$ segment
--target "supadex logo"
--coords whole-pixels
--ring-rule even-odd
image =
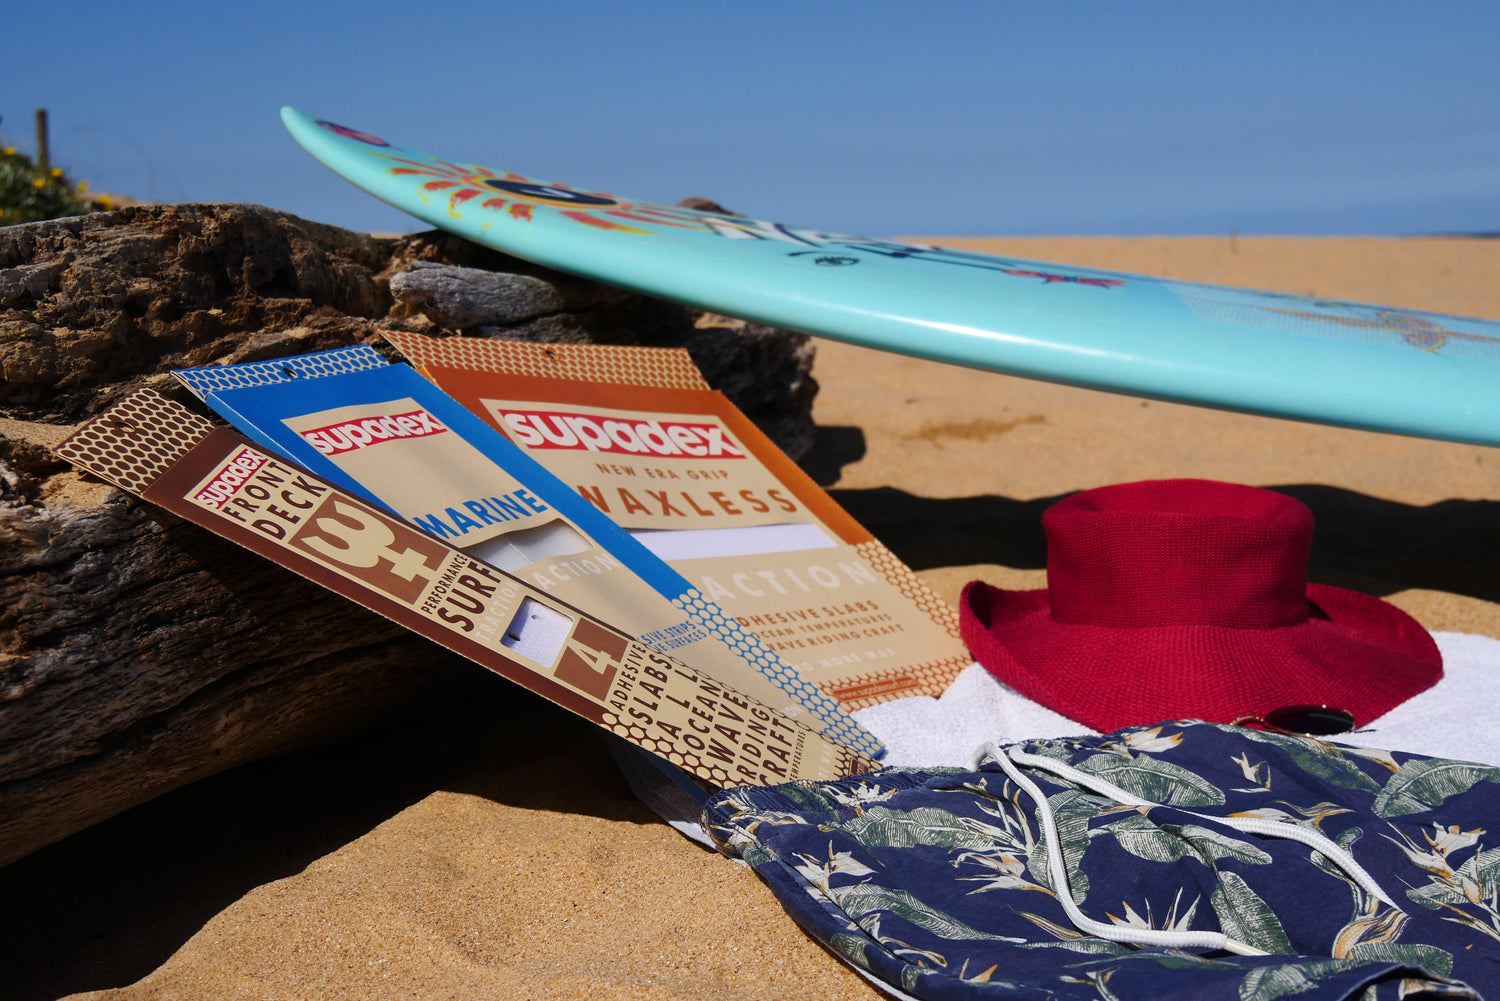
[[[195,496],[196,501],[206,507],[217,510],[236,493],[240,486],[270,460],[247,447],[241,447],[225,464],[209,483],[205,484]]]
[[[744,453],[720,426],[713,424],[650,420],[600,418],[562,412],[534,411],[502,411],[501,416],[516,438],[527,447],[576,450],[634,455],[679,456],[726,459],[744,457]]]
[[[302,437],[324,456],[332,456],[367,447],[387,440],[423,437],[445,432],[449,429],[423,408],[406,413],[345,421],[319,428],[300,432]]]

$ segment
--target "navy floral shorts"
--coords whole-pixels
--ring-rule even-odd
[[[1220,998],[1243,1001],[1500,997],[1500,768],[1181,720],[1097,737],[985,746],[966,769],[890,769],[830,782],[728,789],[708,801],[702,823],[722,852],[751,864],[802,927],[841,957],[893,989],[926,999],[990,998],[1155,1001]]]

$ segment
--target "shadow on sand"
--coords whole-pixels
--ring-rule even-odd
[[[1308,576],[1315,581],[1355,588],[1382,596],[1410,588],[1437,590],[1500,603],[1500,500],[1448,500],[1425,506],[1405,505],[1340,488],[1314,484],[1296,484],[1270,487],[1301,500],[1313,511],[1316,526]],[[889,488],[829,491],[835,500],[914,569],[988,563],[1023,569],[1045,568],[1047,551],[1040,515],[1062,496],[1023,501],[997,496],[940,499],[924,498]]]
[[[47,1001],[76,992],[126,986],[153,972],[216,914],[258,886],[297,873],[438,789],[472,793],[525,808],[586,812],[613,820],[654,823],[653,815],[631,797],[612,765],[602,735],[588,723],[497,676],[490,685],[441,711],[384,725],[324,747],[274,757],[233,769],[155,799],[0,869],[0,960],[6,1001]],[[543,790],[505,781],[508,774],[560,753],[588,757],[580,769],[590,776],[588,784]]]

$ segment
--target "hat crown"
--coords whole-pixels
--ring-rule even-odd
[[[1300,501],[1270,490],[1205,480],[1165,480],[1117,485],[1083,492],[1052,505],[1042,518],[1048,546],[1048,597],[1053,621],[1114,627],[1211,626],[1260,630],[1296,624],[1307,620],[1306,572],[1313,531],[1313,514]]]

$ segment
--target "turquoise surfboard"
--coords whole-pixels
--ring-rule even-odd
[[[295,139],[318,160],[366,192],[435,226],[528,261],[724,314],[908,355],[1073,385],[1253,413],[1478,444],[1500,445],[1500,323],[1294,295],[1226,288],[855,236],[643,202],[425,153],[288,108],[281,115]]]

